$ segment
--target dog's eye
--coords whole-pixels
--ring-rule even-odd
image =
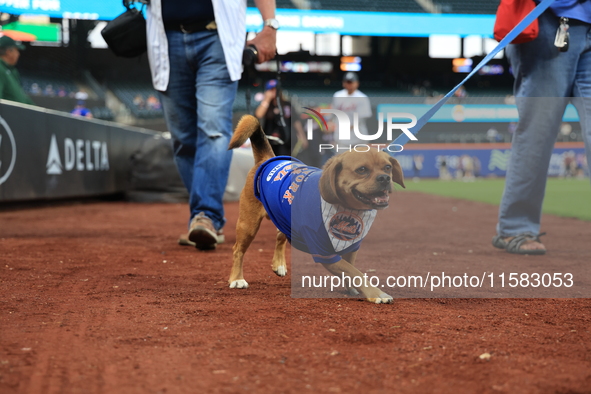
[[[368,172],[366,171],[368,171],[366,167],[363,166],[358,168],[355,171],[359,174],[364,174]]]
[[[390,171],[392,168],[392,166],[390,165],[386,165],[384,168],[385,171]]]

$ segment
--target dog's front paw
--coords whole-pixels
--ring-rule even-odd
[[[229,287],[232,288],[245,289],[249,287],[248,283],[243,279],[238,279],[240,280],[235,280],[230,283]]]
[[[282,277],[286,276],[287,272],[287,267],[285,266],[279,266],[278,268],[273,270],[276,274],[277,275]]]
[[[393,297],[387,294],[382,292],[377,298],[367,298],[367,301],[377,304],[389,304],[393,302]]]

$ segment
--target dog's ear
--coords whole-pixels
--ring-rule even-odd
[[[391,157],[389,158],[390,162],[392,166],[392,181],[398,184],[404,188],[405,188],[403,171],[399,163],[395,158]]]
[[[335,156],[330,159],[326,163],[323,168],[323,172],[320,179],[319,183],[319,187],[320,193],[323,199],[327,202],[331,204],[336,204],[340,203],[340,199],[337,194],[336,185],[338,175],[342,169],[341,156]]]

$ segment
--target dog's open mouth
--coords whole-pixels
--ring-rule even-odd
[[[364,194],[354,189],[353,194],[359,201],[367,205],[377,208],[383,208],[388,206],[389,202],[389,193],[387,190],[379,191],[374,193],[368,194]]]

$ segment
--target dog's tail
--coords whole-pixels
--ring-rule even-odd
[[[258,120],[253,115],[244,115],[240,120],[229,144],[229,149],[234,149],[243,145],[249,137],[250,138],[256,164],[275,156],[271,147],[262,129]]]

